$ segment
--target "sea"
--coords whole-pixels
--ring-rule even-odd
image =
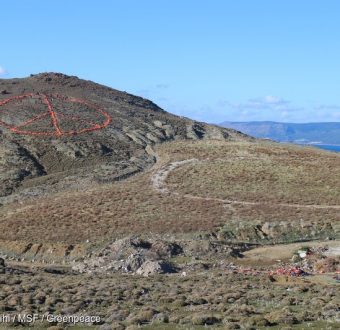
[[[305,143],[294,143],[301,146],[303,146],[314,147],[322,149],[333,152],[340,152],[340,145],[336,145],[320,144],[315,143],[311,144]],[[283,143],[285,143],[284,141]]]
[[[340,152],[340,145],[334,145],[318,144],[313,144],[312,146],[316,147],[330,151],[336,152]]]

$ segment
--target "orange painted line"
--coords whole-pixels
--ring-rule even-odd
[[[48,95],[43,94],[44,96],[44,101],[46,105],[47,103],[48,108],[52,121],[53,127],[54,125],[55,131],[57,136],[61,136],[63,134],[60,128],[59,127],[57,118],[56,114],[53,110],[52,106],[47,96]]]
[[[21,100],[27,97],[31,97],[34,95],[31,93],[27,93],[29,94],[24,94],[19,96],[15,96],[10,98],[8,98],[2,101],[0,101],[0,106],[2,106],[13,101],[17,100]]]
[[[56,136],[56,133],[54,131],[50,132],[51,133],[46,132],[30,131],[17,129],[13,127],[9,129],[15,133],[25,135],[42,136]]]
[[[23,127],[44,117],[49,115],[49,112],[46,112],[29,120],[15,127],[12,127],[16,129],[19,128]]]
[[[0,101],[0,107],[12,102],[20,102],[24,99],[38,97],[46,106],[47,104],[48,111],[32,118],[17,126],[12,125],[0,120],[0,125],[8,129],[14,133],[19,134],[37,136],[52,136],[56,137],[67,136],[71,136],[94,131],[105,128],[111,123],[112,119],[109,114],[102,110],[98,107],[84,100],[66,96],[66,95],[53,94],[49,95],[37,93],[37,94],[30,93],[13,97]],[[83,118],[82,119],[81,112],[79,116],[75,114],[59,114],[55,111],[49,97],[51,96],[63,102],[70,102],[82,104],[93,110],[92,115],[96,115],[98,122],[89,119]],[[34,131],[22,129],[21,128],[44,117],[49,115],[51,117],[52,127],[55,129],[52,131]],[[82,129],[67,131],[62,131],[59,125],[58,116],[68,118],[72,121],[75,121],[89,126]],[[7,111],[12,109],[6,109]]]
[[[29,94],[24,94],[19,96],[15,96],[10,98],[8,98],[2,101],[0,101],[0,106],[3,106],[14,101],[19,101],[23,100],[23,99],[28,97],[32,97],[34,95],[31,93],[27,93]],[[0,124],[1,122],[5,127],[12,126],[1,121],[0,120]],[[8,109],[7,110],[8,112]]]

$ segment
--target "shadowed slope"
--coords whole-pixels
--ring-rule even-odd
[[[21,79],[0,79],[0,204],[13,200],[15,194],[19,194],[17,199],[31,196],[60,191],[70,187],[79,188],[97,183],[114,181],[149,167],[154,163],[154,158],[149,153],[148,147],[165,141],[187,139],[212,139],[233,140],[246,139],[247,137],[233,130],[229,130],[179,117],[166,112],[151,101],[106,87],[92,82],[57,73],[44,73]]]

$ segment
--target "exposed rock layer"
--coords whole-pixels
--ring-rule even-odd
[[[7,92],[0,95],[0,203],[1,203],[76,187],[82,189],[94,183],[105,183],[126,178],[152,165],[155,159],[150,146],[167,141],[182,139],[227,139],[231,140],[246,139],[244,135],[235,131],[197,122],[168,113],[149,100],[122,92],[88,81],[57,73],[44,73],[21,79],[0,79],[0,89]],[[16,98],[21,95],[30,95],[22,98]],[[20,193],[19,197],[14,196]]]

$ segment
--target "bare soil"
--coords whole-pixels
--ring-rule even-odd
[[[336,329],[339,321],[339,303],[338,256],[340,225],[340,155],[320,150],[254,140],[238,132],[171,115],[147,100],[73,77],[48,73],[23,79],[1,80],[0,104],[8,98],[33,92],[32,100],[17,103],[0,111],[0,257],[0,314],[36,313],[99,315],[103,321],[90,327],[100,329],[207,329]],[[310,260],[311,276],[291,276],[274,273],[278,267],[298,267],[306,261],[298,259],[294,252],[306,245],[316,248],[329,245],[328,254],[314,254]],[[74,98],[88,101],[108,114],[112,120],[107,126],[80,134],[94,118],[90,107],[82,114],[77,102],[70,102],[70,108],[63,110],[64,101]],[[63,96],[50,101],[52,109],[46,116],[46,103],[39,102],[41,93],[49,98],[56,93]],[[51,127],[51,135],[38,136],[24,133],[41,131]],[[46,329],[52,325],[43,322],[35,325],[38,329]],[[60,328],[68,328],[71,324],[52,324]],[[73,115],[86,115],[78,123]],[[23,326],[16,324],[1,324],[6,329],[13,326]],[[16,118],[13,108],[23,110]],[[64,115],[71,120],[67,123],[60,118]],[[71,137],[66,131],[77,131]],[[332,271],[321,273],[325,268]]]

